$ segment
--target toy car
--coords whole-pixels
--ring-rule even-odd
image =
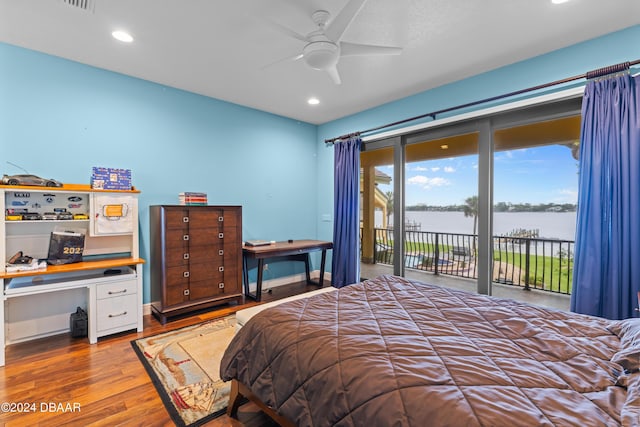
[[[74,220],[84,220],[88,219],[88,215],[84,214],[74,214],[73,217]]]
[[[5,220],[8,221],[15,221],[22,220],[22,215],[20,214],[9,214],[5,215]]]
[[[42,215],[42,219],[45,220],[57,220],[59,215],[54,212],[46,212]]]
[[[32,212],[24,212],[26,213],[22,213],[22,220],[42,220],[42,216],[40,214]]]
[[[60,220],[70,220],[74,219],[74,215],[69,212],[59,212],[57,215],[57,219]]]
[[[41,178],[35,175],[28,174],[10,175],[5,174],[2,178],[1,183],[5,185],[16,185],[35,186],[58,187],[62,187],[62,183],[53,179],[47,179]]]

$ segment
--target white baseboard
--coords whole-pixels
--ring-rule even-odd
[[[282,286],[306,280],[305,273],[295,274],[296,275],[285,276],[273,279],[263,280],[262,287],[262,291],[265,292],[270,289],[280,286]],[[331,284],[331,272],[325,272],[324,277],[324,285],[327,286]],[[143,311],[144,315],[151,315],[151,303],[147,303],[143,305]],[[314,270],[310,272],[311,279],[319,279],[320,274],[320,270]],[[251,292],[255,292],[256,286],[256,282],[251,282],[249,286]]]

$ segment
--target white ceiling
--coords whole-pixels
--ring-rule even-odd
[[[304,35],[316,29],[310,17],[312,11],[324,9],[336,17],[348,0],[93,0],[93,13],[66,4],[61,0],[0,0],[0,41],[185,90],[311,123],[320,124],[470,76],[640,23],[640,0],[576,0],[555,6],[549,0],[369,0],[346,31],[341,41],[404,47],[400,56],[355,56],[342,58],[338,65],[343,84],[335,85],[326,73],[309,68],[302,60],[266,65],[298,53],[305,44],[276,30],[268,21],[273,21]],[[135,39],[131,45],[116,41],[110,36],[113,29],[127,29]],[[309,106],[305,102],[311,95],[320,98],[321,105]]]

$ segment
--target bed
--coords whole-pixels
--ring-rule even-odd
[[[574,426],[640,426],[640,320],[611,321],[437,286],[394,276],[381,276],[339,290],[281,304],[260,312],[248,321],[232,340],[221,361],[221,378],[232,381],[232,393],[228,413],[234,415],[242,395],[255,401],[282,425],[313,426]]]

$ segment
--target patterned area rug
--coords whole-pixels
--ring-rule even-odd
[[[145,338],[134,340],[131,344],[152,380],[176,426],[196,426],[224,414],[228,403],[230,384],[222,381],[219,377],[219,364],[225,350],[234,335],[235,315]]]

